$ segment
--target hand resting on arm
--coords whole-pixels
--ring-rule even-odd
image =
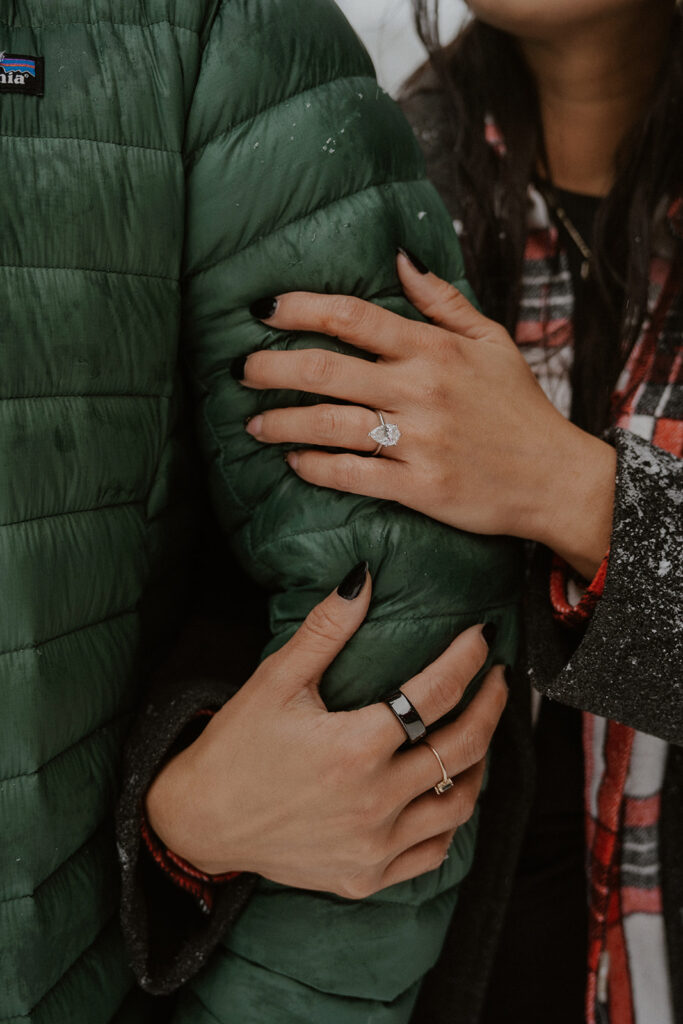
[[[491,668],[476,696],[455,722],[443,726],[430,737],[455,780],[454,788],[436,800],[431,788],[439,779],[439,770],[431,751],[423,744],[400,751],[406,734],[383,702],[353,711],[328,713],[317,690],[323,673],[365,619],[371,596],[371,580],[363,565],[311,612],[295,635],[283,648],[266,659],[244,686],[215,716],[197,740],[162,768],[145,801],[150,824],[165,844],[201,870],[216,874],[231,870],[251,871],[286,885],[331,892],[358,899],[438,867],[446,856],[455,830],[471,816],[482,785],[486,752],[508,696],[502,666]],[[452,709],[486,660],[489,648],[479,625],[459,635],[437,660],[401,687],[429,726]]]
[[[399,253],[396,266],[406,297],[430,322],[420,323],[353,296],[289,293],[260,302],[253,312],[279,331],[308,330],[335,336],[377,356],[373,361],[319,350],[254,352],[243,365],[243,385],[258,391],[299,386],[347,404],[270,409],[249,420],[246,430],[259,441],[317,446],[287,453],[288,464],[301,478],[316,485],[396,501],[457,529],[486,534],[506,534],[546,544],[589,580],[595,574],[608,547],[611,531],[617,454],[611,445],[578,428],[552,406],[507,330],[478,312],[459,289]],[[403,434],[397,446],[386,448],[382,459],[359,456],[375,447],[368,431],[377,426],[376,408],[399,426]],[[322,445],[348,451],[334,454],[319,449]]]

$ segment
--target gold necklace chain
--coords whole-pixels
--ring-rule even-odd
[[[580,272],[582,280],[586,281],[590,276],[592,267],[593,255],[592,251],[579,231],[569,217],[564,209],[555,198],[545,187],[541,186],[542,193],[548,204],[553,210],[583,257]]]

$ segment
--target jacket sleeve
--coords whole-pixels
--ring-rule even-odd
[[[573,652],[568,652],[562,627],[553,622],[547,590],[547,558],[540,552],[529,590],[526,631],[531,679],[536,687],[550,697],[680,745],[683,739],[683,618],[681,614],[683,581],[683,461],[628,432],[617,428],[609,435],[617,450],[617,475],[613,526],[604,591],[580,643]]]
[[[124,756],[122,789],[117,812],[117,841],[121,871],[121,919],[133,968],[144,987],[153,994],[167,991],[172,979],[187,977],[193,973],[246,902],[255,882],[249,874],[211,887],[211,906],[177,885],[156,864],[144,842],[141,829],[144,796],[161,766],[178,750],[192,742],[207,720],[200,712],[217,710],[232,696],[255,668],[267,632],[263,627],[264,596],[237,573],[232,574],[232,599],[215,592],[212,573],[208,569],[196,575],[195,590],[202,597],[182,628],[167,658],[159,666],[150,685],[145,706],[129,736]]]
[[[281,447],[261,445],[244,432],[244,419],[267,407],[316,400],[300,393],[256,392],[239,386],[230,366],[255,349],[309,347],[352,352],[334,339],[273,331],[249,315],[249,305],[258,298],[298,289],[359,295],[412,318],[418,316],[401,295],[394,262],[397,245],[405,245],[470,295],[450,218],[426,177],[419,149],[398,108],[378,86],[369,59],[336,6],[327,0],[233,0],[220,4],[204,54],[186,130],[186,226],[183,342],[196,397],[197,423],[216,515],[246,573],[269,594],[271,637],[263,653],[277,649],[293,634],[309,610],[361,559],[369,560],[373,577],[373,604],[366,622],[325,676],[321,693],[331,711],[371,703],[434,660],[458,632],[476,622],[495,621],[499,633],[487,664],[512,661],[516,645],[521,553],[509,538],[482,538],[449,529],[396,505],[309,486],[287,470]],[[187,1023],[200,1002],[215,1021],[263,1022],[265,1006],[281,1024],[315,1020],[399,1024],[409,1017],[422,976],[436,962],[461,881],[472,862],[477,815],[458,832],[449,858],[441,869],[361,903],[279,886],[261,879],[237,920],[243,895],[227,896],[209,936],[193,935],[196,953],[175,966],[160,962],[139,978],[148,989],[167,992],[206,964],[184,993]],[[179,732],[185,720],[180,706],[170,717]]]

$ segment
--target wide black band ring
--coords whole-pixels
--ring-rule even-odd
[[[406,734],[408,742],[412,745],[426,737],[427,729],[419,713],[404,693],[399,689],[384,699],[401,724]]]

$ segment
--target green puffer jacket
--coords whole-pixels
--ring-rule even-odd
[[[258,297],[297,288],[355,293],[412,316],[395,276],[394,251],[402,243],[465,289],[461,260],[448,217],[425,176],[417,146],[400,113],[375,83],[369,59],[335,6],[326,0],[10,0],[0,8],[0,137],[2,152],[0,280],[0,672],[4,709],[0,723],[2,871],[0,917],[0,1024],[129,1024],[152,1020],[128,966],[117,919],[112,805],[119,783],[119,754],[151,663],[170,642],[178,617],[194,525],[195,459],[183,382],[189,378],[216,513],[249,573],[271,593],[272,647],[285,642],[307,611],[362,557],[371,561],[375,594],[369,619],[327,676],[323,695],[333,709],[366,703],[421,669],[467,624],[492,619],[500,628],[492,661],[514,658],[518,577],[517,549],[507,540],[465,536],[396,506],[310,488],[287,471],[279,450],[258,445],[242,429],[246,415],[293,397],[245,391],[229,375],[232,360],[259,347],[330,344],[318,338],[278,335],[250,317],[247,306]],[[263,884],[195,989],[198,997],[178,1013],[182,1022],[406,1021],[421,976],[437,957],[461,879],[472,858],[476,823],[463,827],[443,869],[360,904]],[[30,67],[16,78],[10,62],[17,57]]]

